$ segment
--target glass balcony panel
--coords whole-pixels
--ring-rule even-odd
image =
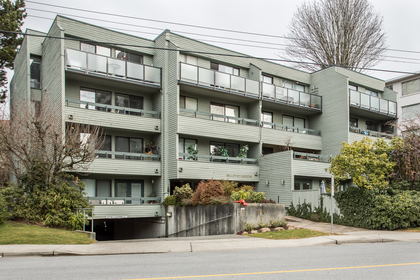
[[[374,111],[379,111],[379,98],[377,97],[373,97],[372,95],[371,100],[371,110]]]
[[[265,98],[274,99],[275,97],[275,86],[271,84],[263,83],[262,82],[263,96]]]
[[[244,92],[245,90],[245,78],[244,78],[237,76],[231,76],[231,86],[232,90],[238,91],[240,92]]]
[[[159,84],[160,84],[161,78],[161,72],[159,68],[152,67],[148,66],[145,65],[145,81],[154,83]]]
[[[198,69],[196,66],[185,64],[181,64],[181,80],[197,83],[197,79]]]
[[[216,76],[216,86],[222,87],[223,88],[230,89],[231,85],[230,84],[230,75],[228,74],[223,73],[219,72],[215,72]]]
[[[361,93],[360,95],[361,107],[368,109],[370,108],[370,95],[365,94]]]
[[[300,92],[300,105],[306,107],[310,107],[311,103],[311,101],[310,94],[302,92]]]
[[[115,75],[125,77],[126,75],[126,62],[122,60],[116,59],[108,58],[108,73],[112,75]]]
[[[144,80],[144,65],[128,62],[127,63],[127,78],[130,78],[140,80]]]
[[[87,53],[75,50],[69,49],[67,49],[66,52],[66,65],[72,68],[83,70],[85,70],[87,67]]]
[[[284,102],[287,102],[287,89],[285,88],[276,86],[275,90],[276,92],[276,99]]]
[[[214,79],[214,77],[215,75],[213,70],[211,70],[203,68],[198,68],[199,78],[199,84],[201,85],[212,86],[215,84]]]
[[[288,102],[292,103],[293,104],[299,104],[299,91],[294,90],[290,89],[288,89]]]
[[[260,92],[259,85],[261,84],[257,81],[246,79],[246,92],[253,95],[259,96]]]
[[[388,114],[388,101],[383,99],[380,99],[380,112],[383,113]]]
[[[101,56],[99,56],[95,54],[89,54],[91,53],[87,54],[88,58],[88,70],[91,71],[103,73],[107,73],[107,57]]]
[[[397,103],[390,101],[389,102],[389,114],[390,114],[394,116],[396,116],[397,110]]]
[[[360,104],[360,93],[358,91],[350,90],[350,101],[351,105],[354,105],[359,106]]]
[[[311,95],[311,108],[321,109],[322,107],[322,100],[321,96],[313,95]]]

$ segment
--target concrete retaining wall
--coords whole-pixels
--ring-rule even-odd
[[[245,207],[239,204],[226,204],[190,207],[172,206],[167,206],[167,212],[171,215],[167,220],[167,228],[168,236],[172,237],[199,236],[227,234],[233,234],[243,229],[244,222],[255,224],[262,223],[268,223],[270,220],[277,221],[285,218],[285,209],[283,204],[262,204],[252,203]]]

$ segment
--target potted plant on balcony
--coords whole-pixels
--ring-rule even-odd
[[[196,154],[198,154],[199,151],[195,149],[194,145],[192,143],[191,145],[187,147],[187,152],[192,156],[188,156],[187,159],[188,160],[193,160],[197,161]]]
[[[241,147],[239,151],[239,153],[237,157],[238,158],[247,158],[247,153],[249,149],[248,145],[245,145]]]

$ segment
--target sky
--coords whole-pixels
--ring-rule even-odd
[[[107,0],[36,0],[34,1],[25,1],[28,15],[22,30],[31,29],[47,32],[56,14],[61,14],[75,19],[149,39],[153,39],[165,29],[215,45],[258,57],[278,59],[278,55],[282,50],[286,41],[278,36],[288,36],[289,31],[288,26],[297,8],[304,0],[287,1],[283,0],[272,1],[226,0],[128,0],[123,1]],[[418,16],[420,9],[420,1],[410,0],[369,0],[375,10],[383,16],[388,48],[399,51],[389,50],[385,53],[386,57],[373,68],[405,72],[420,72],[420,42]],[[385,80],[405,75],[402,73],[395,73],[376,71],[369,71],[366,74]],[[86,12],[74,9],[80,9],[104,13],[140,18],[145,20],[118,17],[109,15]],[[225,29],[244,32],[277,36],[262,36],[216,30],[215,29]],[[42,5],[48,4],[72,8],[71,9]],[[213,29],[198,28],[184,25],[208,27]],[[218,36],[227,38],[215,38],[209,36]],[[247,40],[245,42],[231,39]],[[12,75],[10,71],[9,82]],[[155,21],[165,21],[165,23]]]

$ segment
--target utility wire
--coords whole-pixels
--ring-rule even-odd
[[[104,15],[118,17],[147,21],[157,22],[162,23],[183,26],[204,29],[242,34],[268,37],[284,39],[291,39],[304,40],[301,39],[285,36],[274,35],[270,34],[256,33],[243,31],[226,29],[204,26],[188,24],[166,21],[151,19],[118,14],[94,11],[83,9],[63,6],[32,1],[27,0],[26,3],[30,3],[54,7],[66,9],[91,13]],[[391,49],[387,48],[386,50],[392,51],[412,53],[420,53],[420,51],[403,50],[395,49]],[[47,12],[52,12],[50,11],[31,8],[25,8],[30,9]]]
[[[202,36],[216,38],[246,42],[265,44],[280,46],[288,46],[285,44],[281,44],[266,42],[262,42],[250,40],[241,39],[210,35],[180,31],[175,31],[173,32],[189,34],[198,36]],[[234,45],[242,46],[259,48],[263,49],[282,50],[286,50],[283,48],[276,48],[272,47],[260,46],[246,44],[232,43],[234,42],[217,41],[205,39],[199,39],[203,41],[215,43],[220,43]],[[144,26],[132,24],[127,24],[119,22],[97,19],[92,19],[95,20],[110,23],[114,23],[124,25],[154,29],[161,31],[163,29],[157,28]],[[135,30],[126,29],[110,27],[104,27],[104,28],[124,31],[129,32],[134,32],[147,34],[152,35],[158,35],[161,33],[154,33]],[[420,61],[420,59],[390,56],[383,55],[380,57],[396,58],[401,59],[412,60],[416,60]],[[415,64],[420,64],[420,63],[393,60],[389,60],[383,59],[383,61],[393,62],[397,62]],[[53,20],[55,19],[47,18],[33,15],[29,15],[32,17]],[[80,16],[74,16],[79,17],[87,19],[91,19],[91,18]],[[65,15],[73,16],[74,15],[64,14]]]
[[[111,45],[142,48],[160,50],[173,51],[187,53],[192,53],[210,55],[228,57],[233,57],[242,58],[263,60],[281,62],[285,62],[301,64],[305,64],[318,65],[325,66],[326,64],[322,63],[306,62],[289,60],[285,59],[279,59],[258,57],[243,55],[228,54],[208,52],[187,50],[155,47],[130,44],[126,44],[111,42],[106,42],[84,39],[76,38],[60,37],[44,35],[34,34],[28,34],[21,32],[17,32],[2,30],[0,30],[0,33],[8,33],[26,36],[41,37],[51,39],[67,40],[98,44]],[[411,72],[391,70],[384,69],[356,67],[335,65],[326,65],[330,67],[335,66],[345,68],[360,69],[374,71],[395,73],[408,74],[419,74],[415,72]]]

